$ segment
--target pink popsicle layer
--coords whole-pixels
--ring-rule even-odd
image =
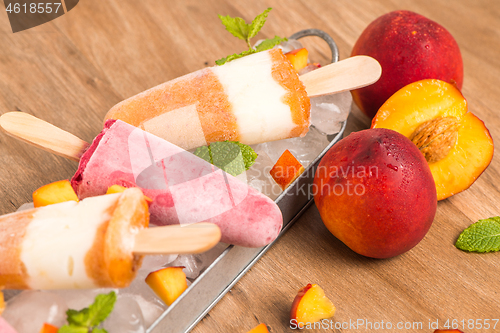
[[[107,120],[103,130],[94,140],[91,146],[81,158],[79,167],[71,182],[79,198],[105,194],[109,186],[117,184],[126,187],[140,187],[145,195],[154,200],[150,206],[151,223],[160,225],[175,224],[188,224],[205,221],[217,224],[222,232],[221,242],[248,247],[259,247],[269,244],[277,237],[282,226],[282,215],[277,205],[270,199],[241,181],[219,169],[202,159],[154,135],[119,120]]]

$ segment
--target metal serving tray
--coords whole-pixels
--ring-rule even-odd
[[[236,246],[229,246],[189,287],[157,320],[146,332],[150,333],[171,332],[189,332],[233,286],[266,252],[276,241],[262,248],[247,248]],[[317,166],[324,154],[337,142],[342,138],[346,125],[345,120],[340,131],[297,179],[275,200],[283,215],[284,226],[278,238],[285,233],[290,226],[294,223],[313,201],[310,189]]]
[[[236,283],[269,249],[276,241],[262,248],[247,248],[231,245],[226,248],[204,272],[200,274],[182,295],[147,329],[146,333],[181,332],[190,332],[217,303]],[[338,133],[327,137],[330,142],[295,181],[275,199],[283,215],[283,228],[277,239],[284,234],[309,206],[314,201],[310,190],[316,169],[322,157],[332,146],[342,138],[346,125],[346,121],[344,121]],[[333,39],[323,31],[316,29],[306,29],[293,34],[289,39],[298,39],[309,36],[316,36],[322,38],[329,45],[331,52],[332,62],[337,62],[339,57],[338,49]]]

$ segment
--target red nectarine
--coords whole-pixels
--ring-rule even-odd
[[[357,253],[374,258],[389,258],[410,250],[425,236],[433,221],[437,206],[436,189],[430,169],[422,153],[409,139],[395,131],[386,129],[370,129],[351,134],[334,145],[323,157],[317,168],[314,181],[314,198],[324,224],[336,237]]]
[[[383,103],[393,94],[407,84],[424,79],[438,79],[448,82],[453,82],[461,89],[463,78],[463,63],[459,47],[452,35],[443,27],[437,23],[421,15],[408,11],[394,11],[377,18],[362,33],[355,44],[351,55],[368,55],[378,60],[382,67],[382,76],[375,84],[352,91],[353,98],[360,109],[368,116],[372,118]]]

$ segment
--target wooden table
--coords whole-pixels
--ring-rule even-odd
[[[154,1],[82,0],[73,10],[52,22],[15,34],[11,32],[6,13],[0,15],[0,113],[17,110],[33,114],[90,141],[101,130],[103,115],[117,102],[155,85],[214,63],[215,59],[244,50],[245,44],[230,35],[220,23],[217,14],[237,16],[250,20],[267,7],[274,7],[259,37],[286,36],[305,28],[319,28],[330,34],[339,45],[341,59],[348,57],[357,37],[372,20],[392,10],[407,9],[423,14],[445,26],[457,40],[462,52],[465,74],[463,92],[469,103],[469,108],[486,123],[495,141],[500,138],[498,110],[500,105],[500,2],[493,0],[423,0],[417,1],[363,0],[253,1],[217,0]],[[260,322],[268,324],[273,332],[286,332],[291,303],[298,289],[308,283],[319,283],[338,308],[333,322],[345,328],[328,330],[338,332],[370,332],[366,327],[345,327],[348,323],[363,320],[376,324],[387,323],[407,325],[407,329],[384,331],[433,332],[429,324],[438,321],[441,329],[447,320],[469,320],[500,319],[498,300],[500,296],[500,253],[479,255],[460,252],[453,245],[460,232],[478,219],[500,215],[499,160],[496,155],[489,168],[470,189],[439,203],[433,226],[422,242],[409,252],[389,260],[373,260],[355,254],[329,233],[322,223],[316,207],[312,206],[287,233],[211,311],[193,332],[245,332]],[[10,213],[31,199],[32,192],[44,184],[73,176],[77,164],[22,143],[0,133],[0,214]],[[347,133],[369,127],[369,120],[354,106],[348,121]],[[326,46],[314,39],[306,42],[313,60],[326,63],[329,54]],[[465,332],[499,332],[499,323],[495,329],[483,330],[464,327]],[[422,328],[408,328],[413,323],[422,323]]]

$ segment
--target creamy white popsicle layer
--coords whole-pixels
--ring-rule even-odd
[[[143,194],[138,188],[131,188],[122,193],[99,196],[85,199],[79,202],[70,201],[6,215],[0,216],[0,286],[9,289],[62,289],[112,287],[126,287],[133,279],[140,265],[142,257],[133,254],[134,238],[140,229],[147,227],[149,220],[148,207]]]
[[[119,119],[156,135],[184,149],[191,149],[211,142],[228,140],[241,142],[247,144],[253,144],[306,135],[310,124],[310,102],[304,86],[292,66],[280,49],[272,49],[247,56],[222,65],[203,69],[167,82],[131,97],[114,106],[107,114],[104,120]]]
[[[282,226],[282,217],[280,209],[272,200],[239,180],[189,152],[152,134],[119,120],[108,120],[103,129],[80,159],[80,165],[71,182],[79,198],[100,195],[106,192],[109,187],[116,184],[126,187],[139,186],[146,196],[153,200],[150,206],[151,222],[158,225],[177,224],[185,225],[204,221],[216,224],[221,230],[221,242],[250,247],[260,247],[268,244],[278,236]]]

